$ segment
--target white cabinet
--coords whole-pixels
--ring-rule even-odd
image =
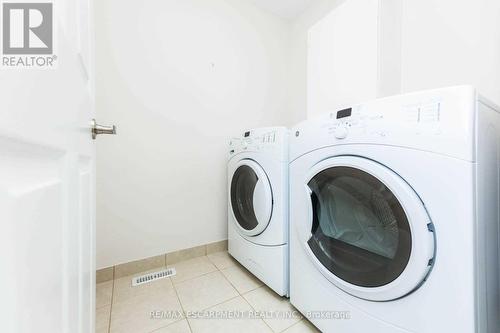
[[[452,0],[346,0],[311,28],[308,35],[308,117],[372,99],[396,94],[455,85],[470,84],[478,88],[479,92],[500,105],[500,19],[500,0],[484,0],[459,2]]]
[[[500,1],[494,0],[461,1],[449,0],[427,0],[423,1],[403,0],[403,7],[402,30],[403,34],[402,53],[403,60],[402,73],[402,87],[404,92],[454,85],[469,84],[474,85],[481,93],[500,105]]]

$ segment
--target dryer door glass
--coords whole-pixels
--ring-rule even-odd
[[[257,175],[252,168],[247,165],[242,165],[234,173],[231,184],[231,204],[236,219],[239,225],[244,229],[249,231],[255,229],[258,225],[258,221],[255,214],[254,205],[254,192],[259,179]]]
[[[407,217],[397,198],[381,181],[366,172],[350,167],[333,167],[322,171],[312,178],[308,185],[311,190],[313,213],[312,237],[307,242],[313,253],[323,266],[338,277],[349,283],[364,287],[378,287],[388,284],[398,278],[408,264],[412,247],[410,227]]]

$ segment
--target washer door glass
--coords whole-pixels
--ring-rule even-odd
[[[264,170],[255,162],[251,160],[243,160],[233,173],[230,191],[232,209],[236,221],[241,233],[248,236],[256,236],[263,232],[269,224],[271,218],[273,206],[273,202],[271,186]]]
[[[242,228],[249,231],[254,229],[257,227],[258,223],[254,210],[253,199],[254,192],[259,179],[257,175],[252,168],[246,165],[242,165],[236,170],[233,177],[231,187],[231,200],[233,211],[237,221]]]
[[[323,266],[339,278],[351,284],[363,287],[379,287],[390,283],[399,277],[405,269],[409,261],[412,247],[412,240],[409,223],[406,214],[397,198],[380,180],[365,172],[355,168],[338,166],[325,169],[314,176],[308,184],[311,191],[313,214],[312,235],[308,242],[310,249]]]

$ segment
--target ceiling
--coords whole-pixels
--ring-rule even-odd
[[[301,13],[305,11],[307,7],[311,5],[316,0],[251,0],[258,6],[275,14],[285,18],[295,18]]]

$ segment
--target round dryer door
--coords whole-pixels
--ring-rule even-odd
[[[304,238],[306,249],[314,263],[329,280],[348,293],[361,298],[376,301],[385,301],[400,298],[413,291],[424,281],[432,266],[434,254],[434,236],[432,224],[422,202],[409,185],[394,172],[378,163],[360,157],[340,156],[323,161],[315,166],[308,177],[306,189],[310,200],[310,228]]]
[[[265,172],[259,164],[252,160],[242,160],[237,165],[231,181],[230,196],[231,205],[237,227],[242,234],[249,236],[256,236],[262,233],[268,225],[271,219],[273,204],[273,200],[271,186],[268,178]]]

